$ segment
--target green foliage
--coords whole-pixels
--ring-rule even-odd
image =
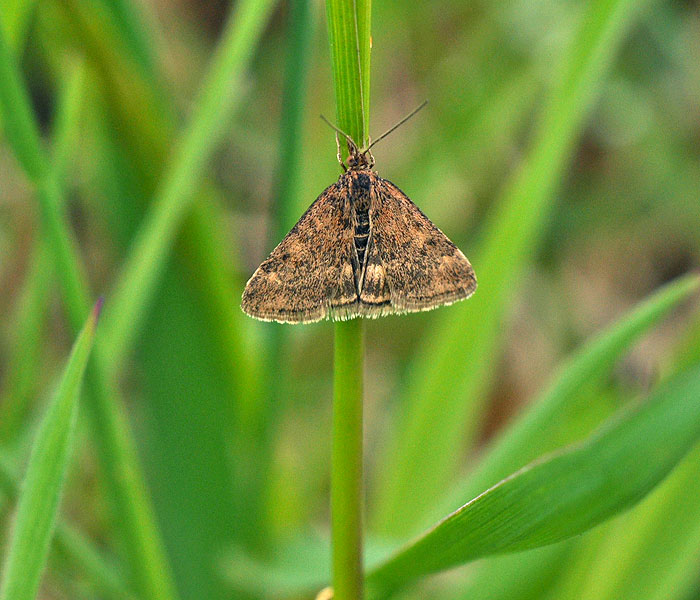
[[[397,430],[381,467],[384,474],[378,492],[376,526],[389,535],[404,535],[412,520],[428,511],[436,490],[443,489],[454,476],[456,455],[450,449],[463,446],[470,430],[474,434],[490,378],[494,373],[492,366],[500,340],[500,326],[519,276],[538,247],[542,228],[554,202],[556,189],[574,149],[576,140],[613,56],[634,14],[638,14],[644,3],[627,0],[599,0],[590,4],[560,66],[541,115],[526,159],[505,187],[497,209],[486,224],[483,242],[473,261],[479,283],[478,291],[471,300],[438,317],[422,354],[412,368],[403,395]],[[470,365],[465,375],[458,367],[464,364]]]
[[[0,349],[0,523],[7,534],[0,580],[31,593],[44,570],[41,598],[213,599],[310,598],[331,582],[329,488],[358,491],[360,467],[366,471],[365,560],[369,597],[422,598],[480,600],[685,600],[697,593],[700,529],[697,380],[700,334],[697,306],[700,219],[696,105],[698,16],[688,5],[624,0],[398,3],[328,0],[326,9],[307,0],[237,2],[230,14],[215,3],[162,4],[129,0],[7,0],[0,11]],[[362,144],[428,98],[429,108],[373,149],[379,174],[395,181],[474,263],[480,287],[471,300],[430,313],[336,325],[336,355],[329,323],[297,328],[251,322],[238,308],[246,278],[315,197],[338,177],[334,135],[317,117],[324,113]],[[61,375],[66,345],[82,327],[95,289],[107,296],[72,445],[65,426],[49,437],[42,399]],[[357,496],[334,499],[336,562],[358,553]],[[37,461],[38,448],[50,438],[57,442],[56,461]],[[75,456],[65,476],[61,513],[57,500],[70,445]],[[60,404],[63,425],[72,420],[76,405]],[[41,532],[41,544],[23,544],[29,531]],[[364,412],[364,457],[360,453],[360,407]],[[358,403],[364,354],[364,406]],[[464,564],[446,577],[425,577]],[[30,454],[25,487],[18,485]]]
[[[98,349],[94,376],[88,379],[97,439],[114,500],[114,505],[129,541],[128,550],[137,587],[156,598],[173,598],[173,593],[165,561],[161,550],[130,433],[106,379],[104,364]],[[0,34],[0,71],[3,75],[3,84],[0,88],[0,109],[10,143],[27,176],[36,186],[43,227],[63,294],[68,316],[74,328],[79,327],[80,317],[88,311],[88,296],[86,278],[73,236],[64,213],[60,186],[57,179],[60,169],[53,169],[41,143],[38,124],[31,112],[29,97],[7,45]]]
[[[473,499],[539,456],[579,439],[588,432],[582,429],[590,419],[580,419],[586,409],[593,412],[593,418],[600,417],[600,401],[591,390],[602,386],[601,381],[609,377],[622,356],[639,337],[646,333],[674,308],[700,288],[700,279],[696,276],[687,276],[662,288],[620,320],[591,340],[563,365],[560,371],[525,411],[501,432],[484,454],[474,471],[462,479],[440,504],[438,517],[451,513],[467,500]],[[239,585],[244,588],[255,585],[275,589],[280,587],[278,571],[287,569],[287,585],[306,590],[305,581],[319,581],[318,573],[323,571],[323,565],[314,565],[322,550],[294,569],[272,564],[261,565],[240,556],[236,561]],[[405,569],[404,579],[409,581],[415,569]],[[533,568],[549,562],[538,556]],[[297,555],[301,550],[289,548],[289,554]],[[556,546],[552,551],[555,555],[561,548]],[[490,597],[483,589],[477,593]],[[495,577],[492,572],[485,580]],[[377,578],[382,583],[383,579],[380,574]],[[369,563],[377,563],[377,557]],[[600,494],[602,500],[607,494]]]
[[[369,129],[370,91],[370,36],[371,0],[342,1],[338,0],[327,0],[326,6],[328,29],[335,86],[337,126],[348,134],[358,145],[363,146],[367,139]]]

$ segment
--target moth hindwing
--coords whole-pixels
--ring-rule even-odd
[[[468,298],[476,288],[476,279],[471,265],[465,256],[418,208],[400,189],[365,166],[352,167],[318,197],[288,234],[250,278],[243,293],[242,308],[250,316],[264,320],[292,323],[311,322],[327,318],[343,320],[360,316],[374,318],[382,315],[427,310]]]

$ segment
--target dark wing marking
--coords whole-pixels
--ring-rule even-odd
[[[335,318],[347,318],[357,314],[357,295],[352,258],[354,250],[349,201],[340,184],[336,183],[325,190],[309,208],[288,234],[259,267],[248,281],[242,297],[242,308],[248,315],[263,320],[293,323],[317,321],[327,316]]]
[[[376,265],[373,276],[364,278],[361,299],[374,297],[385,298],[386,292],[375,293],[383,274],[390,294],[391,309],[384,308],[380,313],[426,310],[467,298],[476,290],[476,280],[474,272],[467,258],[418,208],[405,194],[389,181],[377,177],[370,209],[371,248],[368,260],[372,259]]]

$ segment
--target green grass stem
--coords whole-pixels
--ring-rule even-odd
[[[334,410],[331,492],[332,522],[333,584],[335,600],[361,600],[363,576],[362,562],[363,494],[363,429],[362,425],[364,336],[362,319],[335,323]],[[371,0],[327,0],[326,8],[335,86],[338,127],[348,133],[358,144],[363,145],[368,136],[369,117]]]
[[[334,396],[332,438],[331,509],[332,523],[332,563],[334,600],[360,600],[363,596],[362,541],[363,517],[363,359],[363,319],[355,319],[337,325],[335,332],[334,383]]]

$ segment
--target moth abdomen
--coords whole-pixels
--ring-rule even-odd
[[[349,186],[352,191],[350,198],[353,215],[353,233],[355,250],[357,254],[360,271],[364,268],[366,250],[370,234],[370,221],[369,212],[371,200],[371,192],[373,173],[369,172],[357,172],[350,176],[349,181]]]

